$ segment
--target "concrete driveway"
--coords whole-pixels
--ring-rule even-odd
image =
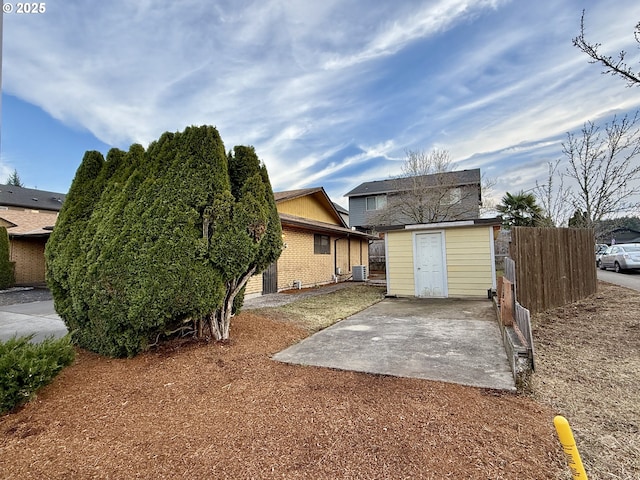
[[[287,363],[317,366],[379,374],[442,381],[477,387],[515,391],[515,384],[502,341],[493,304],[488,300],[426,299],[389,298],[312,336],[273,356],[275,360]]]
[[[0,307],[0,340],[4,341],[14,336],[22,336],[34,334],[33,342],[39,342],[50,336],[58,338],[67,334],[67,330],[65,324],[56,313],[53,304],[53,300],[42,301],[9,305]]]

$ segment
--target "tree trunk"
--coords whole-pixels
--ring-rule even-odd
[[[213,337],[218,341],[223,341],[228,340],[229,336],[230,325],[235,297],[239,293],[256,270],[255,265],[238,278],[226,282],[226,290],[222,306],[209,316],[210,330]]]

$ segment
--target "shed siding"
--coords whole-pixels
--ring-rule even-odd
[[[327,223],[341,226],[340,219],[337,215],[333,215],[324,205],[319,199],[314,196],[305,196],[290,200],[278,202],[277,207],[278,212]]]
[[[446,246],[446,254],[449,297],[486,297],[488,289],[493,287],[493,279],[491,255],[491,242],[490,227],[477,227],[473,228],[457,228],[445,230]]]
[[[413,247],[413,233],[410,231],[400,231],[396,232],[389,232],[385,235],[387,254],[387,268],[388,290],[390,295],[409,296],[415,296],[415,290],[414,268]]]

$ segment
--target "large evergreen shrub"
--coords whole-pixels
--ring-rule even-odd
[[[253,178],[232,179],[223,143],[216,129],[206,126],[188,128],[182,133],[165,133],[145,151],[140,145],[133,145],[127,153],[113,149],[105,160],[89,151],[79,169],[47,248],[47,278],[52,290],[57,310],[71,331],[75,342],[84,347],[111,356],[133,356],[169,332],[192,328],[201,335],[210,333],[218,339],[228,338],[228,329],[215,328],[215,319],[229,319],[225,307],[230,300],[231,306],[252,272],[260,271],[277,258],[281,248],[280,226],[267,174],[254,152],[247,158]],[[237,199],[232,193],[232,183],[244,185]],[[242,160],[231,157],[235,165]]]
[[[10,261],[9,240],[6,227],[0,227],[0,289],[6,289],[14,285],[15,281],[14,271],[15,263]]]

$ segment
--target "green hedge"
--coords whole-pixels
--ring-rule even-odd
[[[6,227],[0,227],[0,289],[6,289],[13,286],[15,282],[15,266],[14,262],[11,262],[9,256],[9,240]]]
[[[218,132],[213,126],[189,127],[183,132],[165,133],[146,150],[140,145],[132,145],[128,152],[112,148],[105,159],[98,151],[87,152],[77,172],[45,250],[47,282],[54,298],[55,309],[73,335],[73,341],[80,347],[111,357],[133,357],[181,328],[192,328],[203,335],[210,334],[219,340],[227,339],[232,309],[237,312],[242,304],[243,292],[237,294],[252,274],[261,272],[280,255],[282,247],[281,226],[266,168],[261,162],[253,147],[237,146],[228,155]]]
[[[19,405],[31,399],[36,391],[41,387],[47,384],[66,366],[70,365],[74,360],[75,352],[68,335],[59,339],[49,338],[40,343],[29,343],[34,335],[22,337],[14,337],[5,342],[0,342],[0,414],[7,412]]]

